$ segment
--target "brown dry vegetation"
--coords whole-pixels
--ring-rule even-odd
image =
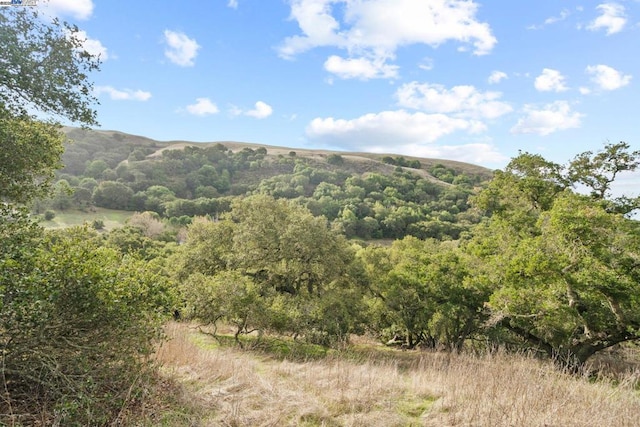
[[[164,425],[219,426],[636,426],[640,417],[640,396],[637,390],[640,371],[629,373],[617,384],[604,380],[594,382],[585,377],[574,377],[560,373],[547,363],[520,356],[497,354],[480,357],[420,352],[392,352],[371,347],[367,355],[356,357],[339,352],[304,362],[275,358],[264,353],[221,347],[212,339],[183,324],[172,323],[166,328],[170,340],[160,347],[156,356],[163,367],[163,375],[178,384],[180,395],[173,409],[154,421]]]

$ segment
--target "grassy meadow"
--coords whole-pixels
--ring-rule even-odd
[[[219,342],[189,325],[172,323],[167,326],[168,341],[157,350],[157,360],[161,364],[166,389],[172,391],[173,400],[148,414],[155,425],[178,426],[489,426],[636,426],[640,417],[639,369],[631,370],[614,381],[563,374],[548,363],[527,357],[500,353],[482,356],[460,355],[415,351],[391,350],[371,342],[363,342],[342,351],[317,352],[309,346],[309,356],[304,360],[304,351],[285,357],[269,343],[269,350],[242,350]]]
[[[129,218],[134,215],[134,212],[119,210],[114,210],[96,207],[89,210],[84,210],[70,209],[63,211],[55,211],[55,217],[49,221],[42,219],[40,223],[44,228],[51,229],[58,229],[87,224],[91,225],[94,220],[102,220],[104,224],[104,230],[108,231],[118,227],[122,227]]]

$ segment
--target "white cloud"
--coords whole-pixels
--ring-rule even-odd
[[[580,127],[583,114],[571,111],[570,105],[565,101],[555,101],[554,103],[545,105],[543,108],[539,109],[532,105],[525,105],[524,110],[526,116],[518,120],[517,124],[510,131],[515,134],[535,134],[545,136],[558,131],[563,130]]]
[[[248,110],[244,110],[235,105],[231,105],[228,111],[230,115],[235,116],[239,116],[243,115],[259,119],[263,119],[271,116],[273,112],[273,108],[268,104],[262,101],[257,101],[254,106],[254,109]]]
[[[403,154],[427,158],[433,158],[454,160],[476,164],[494,164],[506,161],[507,157],[500,153],[495,146],[491,144],[481,143],[467,144],[450,146],[444,145],[426,145],[410,144],[398,146],[394,148],[394,153]]]
[[[427,114],[420,112],[410,113],[402,110],[367,114],[351,120],[328,118],[316,118],[306,127],[306,134],[311,140],[331,146],[337,146],[354,150],[376,151],[385,150],[391,150],[398,145],[431,143],[444,136],[457,131],[465,131],[469,133],[479,133],[486,130],[485,124],[477,121],[450,117],[444,114]]]
[[[335,55],[331,55],[327,60],[324,65],[325,70],[338,76],[343,79],[354,78],[365,80],[376,78],[396,78],[398,75],[398,66],[386,64],[383,59],[377,59],[371,60],[364,58],[351,58],[345,59]]]
[[[423,61],[417,66],[421,69],[428,71],[432,70],[434,67],[434,62],[432,58],[427,57],[423,59]]]
[[[442,114],[409,113],[403,110],[398,111],[386,111],[375,114],[368,114],[352,120],[345,120],[330,118],[316,118],[307,126],[306,135],[313,142],[330,147],[353,151],[360,151],[382,153],[392,153],[434,158],[444,158],[479,164],[496,163],[506,159],[492,144],[478,143],[450,146],[441,146],[434,143],[439,138],[458,131],[463,131],[473,135],[482,132],[486,129],[481,122],[452,118]]]
[[[238,0],[229,0],[227,6],[231,8],[236,9],[238,8]]]
[[[565,20],[570,14],[570,13],[568,9],[564,9],[560,12],[560,16],[554,16],[547,18],[544,22],[545,25],[548,25]]]
[[[291,58],[298,54],[317,47],[327,46],[347,50],[350,59],[332,60],[339,70],[344,70],[347,65],[354,67],[362,67],[367,61],[371,64],[384,64],[387,60],[395,58],[395,52],[400,47],[415,44],[423,44],[436,47],[448,41],[456,41],[465,45],[472,45],[475,55],[489,54],[497,42],[488,24],[476,21],[477,3],[469,0],[375,0],[362,1],[341,0],[290,0],[291,10],[290,18],[298,23],[301,34],[286,38],[279,49],[280,57]],[[395,72],[386,71],[388,75],[395,78]],[[362,73],[353,73],[356,77],[361,78]],[[343,72],[343,77],[349,74]]]
[[[111,86],[96,86],[94,89],[94,93],[98,96],[102,94],[107,94],[113,100],[124,100],[145,101],[149,100],[153,96],[150,92],[139,90],[124,89],[122,90],[116,89]]]
[[[85,20],[91,17],[94,6],[92,0],[50,0],[46,2],[41,2],[41,7],[46,14],[51,14],[55,16],[70,16],[79,20]]]
[[[447,89],[443,85],[424,83],[412,82],[403,85],[397,90],[396,95],[400,106],[420,110],[431,113],[441,113],[452,114],[460,118],[491,119],[499,117],[512,111],[512,107],[508,104],[499,100],[503,94],[499,92],[481,92],[472,86],[457,86]]]
[[[195,104],[187,105],[186,109],[189,114],[200,116],[204,116],[208,115],[217,114],[219,110],[216,104],[211,102],[211,100],[207,98],[197,98]]]
[[[539,25],[532,25],[528,27],[527,28],[527,29],[534,30],[538,30],[543,28],[548,25],[550,25],[566,20],[571,14],[571,13],[568,9],[564,9],[560,12],[559,16],[552,16],[546,19],[545,20],[543,24]]]
[[[586,69],[586,73],[592,75],[591,81],[598,85],[601,90],[615,90],[620,88],[629,84],[632,78],[632,75],[624,75],[615,69],[606,65],[599,64],[601,65],[589,66]]]
[[[194,60],[200,47],[195,39],[191,39],[183,33],[166,30],[164,31],[165,43],[169,46],[165,51],[165,56],[174,64],[185,67],[194,65]]]
[[[508,76],[505,72],[499,71],[498,72],[497,70],[492,72],[488,79],[488,83],[492,84],[496,84],[503,80],[508,78]]]
[[[627,20],[624,6],[617,3],[609,2],[611,3],[604,3],[597,6],[597,9],[602,13],[598,17],[587,26],[587,29],[594,31],[602,29],[606,29],[607,36],[621,31],[626,24]]]
[[[82,44],[82,48],[93,56],[97,56],[102,61],[106,61],[109,57],[107,49],[100,41],[96,39],[92,39],[88,37],[86,31],[80,30],[75,33],[73,33],[73,37],[78,40]]]
[[[344,35],[338,35],[337,31],[340,25],[331,14],[331,0],[291,0],[291,10],[290,19],[296,20],[304,35],[302,36],[293,36],[286,39],[279,50],[280,55],[286,58],[290,58],[301,52],[320,46],[345,46]]]
[[[535,88],[539,91],[546,91],[560,92],[568,90],[565,84],[565,77],[558,71],[552,69],[544,68],[541,75],[536,78],[534,84]]]
[[[273,112],[273,108],[268,104],[262,101],[255,102],[255,108],[246,112],[245,115],[259,119],[263,119],[270,116]]]

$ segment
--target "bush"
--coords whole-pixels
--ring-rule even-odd
[[[2,360],[0,367],[0,387],[3,391],[0,410],[0,425],[43,423],[47,425],[104,425],[114,423],[118,415],[141,390],[141,383],[153,369],[149,359],[154,343],[160,336],[161,321],[172,304],[170,289],[166,280],[148,271],[143,263],[111,249],[98,247],[90,232],[84,229],[47,233],[27,221],[24,215],[5,211],[0,217],[0,292],[5,297],[0,300],[0,353]]]
[[[50,221],[54,219],[56,215],[54,211],[50,210],[47,210],[44,214],[44,218],[46,221]]]
[[[331,154],[327,157],[327,161],[329,164],[336,165],[341,165],[344,163],[344,159],[341,155],[337,154]]]

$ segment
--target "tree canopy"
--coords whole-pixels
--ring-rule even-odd
[[[5,8],[0,9],[0,99],[0,105],[16,116],[30,115],[36,112],[63,118],[78,123],[89,125],[96,125],[96,111],[92,108],[96,101],[93,95],[93,88],[89,74],[99,69],[99,59],[85,50],[83,46],[84,41],[78,28],[56,20],[50,21],[39,19],[36,12],[26,8]]]
[[[623,342],[640,340],[640,222],[625,217],[628,210],[608,197],[610,187],[619,171],[636,169],[640,152],[629,152],[627,143],[606,146],[601,153],[583,153],[565,168],[545,161],[540,157],[522,153],[475,198],[475,204],[493,214],[489,219],[477,227],[467,249],[481,259],[483,266],[474,279],[477,284],[492,289],[487,305],[492,325],[504,329],[518,339],[572,366],[579,366],[598,351]],[[592,191],[590,195],[578,194],[570,188],[577,184],[587,185]]]
[[[354,266],[354,253],[345,239],[329,227],[326,219],[314,216],[304,208],[283,200],[276,200],[268,196],[258,195],[234,203],[231,212],[218,221],[197,221],[189,227],[188,240],[175,260],[179,266],[177,273],[183,283],[182,289],[189,315],[206,323],[214,323],[222,319],[237,325],[236,337],[254,329],[299,335],[317,343],[346,338],[347,334],[355,329],[359,303],[358,273]]]
[[[45,195],[55,175],[55,170],[61,167],[60,158],[63,152],[63,136],[57,125],[38,121],[26,116],[15,117],[7,110],[0,106],[0,201],[24,203],[36,197],[41,197]]]
[[[64,136],[52,118],[61,118],[88,125],[96,124],[96,113],[92,106],[96,101],[92,94],[92,86],[88,73],[98,69],[98,59],[85,50],[78,29],[55,20],[50,22],[39,19],[37,13],[26,8],[0,8],[0,111],[0,201],[25,203],[37,196],[42,196],[48,189],[56,169],[61,167],[60,159],[63,152]],[[42,121],[42,117],[50,117],[49,121]]]

